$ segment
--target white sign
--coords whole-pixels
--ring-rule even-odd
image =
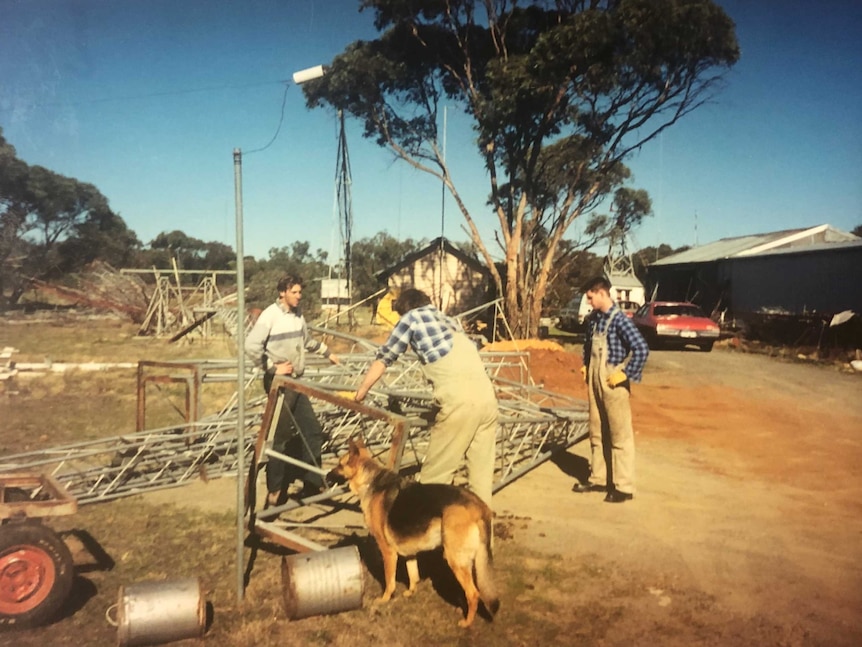
[[[324,303],[325,303],[329,300],[346,299],[350,300],[347,288],[347,279],[322,279],[321,284],[321,297]]]

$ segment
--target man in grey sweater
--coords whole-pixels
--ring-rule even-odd
[[[299,306],[303,287],[302,278],[287,274],[278,281],[277,288],[280,298],[262,312],[246,339],[246,354],[255,365],[264,371],[263,388],[268,393],[275,374],[300,378],[305,369],[305,352],[314,352],[322,355],[337,365],[338,361],[323,342],[311,337]],[[308,396],[287,389],[273,440],[273,449],[278,452],[299,459],[308,464],[319,466],[323,432]],[[266,475],[268,493],[267,502],[271,505],[284,502],[287,497],[287,489],[294,480],[300,479],[304,482],[300,498],[321,492],[324,487],[323,477],[318,473],[278,460],[271,460],[267,462]]]

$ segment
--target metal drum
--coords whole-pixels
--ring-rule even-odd
[[[303,553],[287,556],[282,559],[282,584],[285,610],[289,619],[297,619],[322,614],[331,614],[361,607],[364,588],[363,572],[359,552],[355,545],[315,552]]]
[[[118,626],[118,646],[123,647],[146,645],[155,645],[183,639],[202,636],[206,626],[206,606],[200,583],[197,578],[158,582],[143,582],[119,588],[116,622],[112,620],[108,609],[108,621]]]

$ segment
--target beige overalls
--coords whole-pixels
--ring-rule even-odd
[[[608,341],[607,334],[614,317],[623,315],[617,309],[607,321],[604,330],[600,332],[597,327],[593,330],[588,372],[588,384],[591,455],[591,470],[590,483],[615,489],[620,492],[634,494],[634,468],[635,452],[631,414],[629,390],[625,386],[609,387],[607,377],[627,363],[614,366],[608,364]]]
[[[429,445],[419,476],[421,483],[452,483],[454,474],[466,457],[469,487],[490,506],[491,502],[498,418],[498,405],[495,392],[476,348],[466,335],[459,332],[454,335],[453,348],[447,355],[435,362],[423,365],[423,373],[432,384],[435,402],[439,407],[429,434]]]

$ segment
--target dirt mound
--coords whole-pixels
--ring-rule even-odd
[[[500,352],[505,351],[524,351],[536,349],[543,349],[564,352],[564,348],[559,344],[550,340],[526,339],[524,340],[508,340],[493,342],[482,347],[482,351],[496,351]]]
[[[533,348],[529,350],[530,361],[529,366],[531,375],[535,383],[542,386],[545,390],[581,398],[587,398],[586,387],[580,371],[582,364],[580,353],[566,352],[560,347],[560,351],[541,348]]]

